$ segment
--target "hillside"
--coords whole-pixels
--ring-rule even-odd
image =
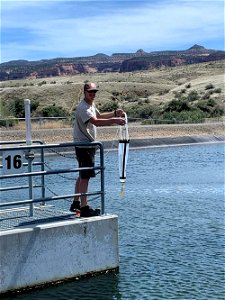
[[[63,107],[70,115],[83,95],[83,84],[85,80],[96,82],[100,89],[96,96],[95,102],[99,108],[106,109],[111,107],[115,104],[131,112],[135,108],[145,108],[145,105],[153,105],[160,108],[161,104],[173,100],[175,93],[185,93],[196,92],[202,97],[210,92],[210,98],[220,101],[224,107],[225,101],[224,72],[225,60],[219,60],[210,62],[178,66],[174,67],[164,67],[157,69],[123,73],[119,72],[103,73],[79,74],[71,76],[58,76],[44,79],[9,80],[0,83],[1,101],[2,105],[1,114],[4,118],[4,111],[8,110],[14,105],[16,100],[30,99],[33,102],[38,102],[39,106],[32,116],[41,116],[42,109],[49,105]],[[210,91],[206,90],[206,86],[214,86]]]
[[[134,53],[115,53],[110,56],[100,53],[93,56],[86,57],[64,58],[57,58],[53,59],[36,61],[16,60],[0,64],[0,81],[22,79],[33,79],[46,78],[58,76],[70,76],[78,74],[106,73],[111,72],[131,72],[145,70],[159,69],[163,67],[175,67],[181,65],[186,65],[205,62],[214,61],[225,59],[225,51],[218,51],[204,48],[203,46],[195,45],[186,50],[166,51],[145,52],[144,50],[140,49]]]

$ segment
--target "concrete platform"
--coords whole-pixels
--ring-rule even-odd
[[[52,282],[60,281],[94,272],[99,272],[118,268],[119,264],[118,243],[118,217],[115,215],[104,215],[96,217],[65,220],[61,220],[43,224],[33,224],[0,232],[0,293],[5,293],[15,290],[33,287],[46,284]]]

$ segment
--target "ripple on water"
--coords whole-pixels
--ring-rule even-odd
[[[224,145],[213,145],[149,149],[130,151],[127,173],[127,180],[124,191],[124,197],[120,197],[120,185],[118,184],[117,153],[111,152],[106,159],[106,213],[116,213],[119,217],[120,268],[119,274],[109,274],[87,279],[72,282],[17,297],[17,299],[30,300],[42,299],[73,300],[88,300],[92,299],[99,300],[125,299],[144,300],[224,300],[225,290],[224,267]]]

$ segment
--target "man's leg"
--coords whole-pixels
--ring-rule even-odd
[[[75,186],[75,194],[79,193],[80,178],[80,176],[79,176],[76,181]],[[74,201],[79,201],[79,199],[80,197],[78,196],[74,196]]]
[[[89,178],[80,178],[79,176],[79,182],[78,193],[87,193],[88,190]],[[81,207],[83,207],[87,205],[87,197],[85,194],[84,196],[80,196],[81,202]]]
[[[89,178],[84,178],[84,179],[79,176],[76,181],[75,186],[75,194],[82,193],[86,193],[88,190]],[[87,204],[87,196],[85,195],[83,196],[74,196],[74,202],[79,202],[79,199],[81,199],[81,205],[79,206],[86,206]]]
[[[99,209],[95,209],[95,210],[90,207],[89,208],[87,197],[86,195],[80,195],[81,203],[78,200],[74,200],[71,206],[70,210],[73,211],[77,211],[77,203],[79,203],[80,211],[80,216],[83,217],[91,217],[100,215],[100,211]],[[79,176],[76,181],[75,186],[75,193],[83,194],[88,192],[89,178],[82,178]],[[73,197],[77,199],[78,197],[79,196],[75,197]]]
[[[86,195],[82,195],[80,196],[75,196],[72,204],[70,210],[72,211],[76,211],[77,209],[77,203],[79,206],[80,212],[80,216],[83,217],[89,217],[96,216],[100,214],[100,210],[98,209],[93,210],[88,204],[87,196]],[[95,153],[95,149],[88,149],[76,147],[76,153],[78,161],[79,166],[80,168],[87,167],[94,167]],[[95,177],[95,171],[93,170],[81,170],[79,176],[76,181],[75,186],[75,194],[83,194],[88,192],[88,188],[90,177]],[[79,197],[81,201],[81,203],[80,204]]]
[[[75,212],[80,210],[81,206],[86,206],[87,204],[87,197],[85,196],[74,196],[73,202],[70,207],[70,211]],[[88,189],[88,184],[89,178],[87,179],[81,179],[81,178],[79,175],[75,183],[75,194],[84,193],[86,193]],[[81,198],[81,203],[80,201]]]

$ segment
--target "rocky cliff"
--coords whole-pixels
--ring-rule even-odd
[[[115,53],[110,56],[100,53],[93,56],[86,57],[66,58],[57,58],[49,60],[31,61],[22,60],[12,61],[0,64],[0,81],[8,80],[32,78],[43,78],[57,76],[65,76],[86,73],[109,72],[129,72],[141,70],[147,70],[165,67],[172,67],[180,65],[205,62],[225,59],[225,51],[219,51],[207,49],[202,46],[195,45],[188,49],[180,51],[157,51],[148,53],[141,49],[134,53]]]

